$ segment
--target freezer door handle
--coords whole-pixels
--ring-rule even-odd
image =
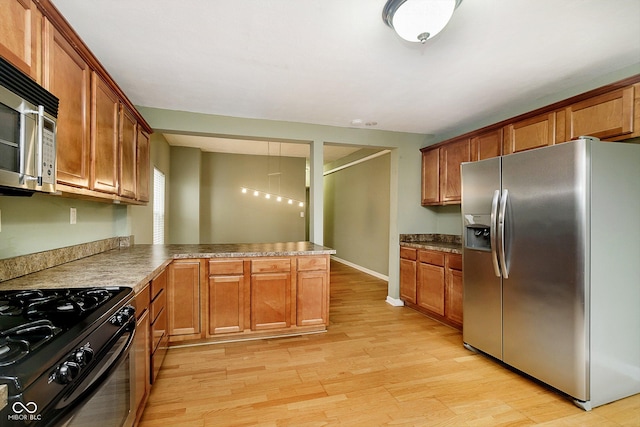
[[[500,190],[495,190],[493,197],[491,209],[490,224],[490,235],[491,255],[494,271],[496,277],[501,277],[500,267],[498,263],[497,244],[497,236],[498,206],[500,194]]]
[[[508,279],[508,268],[506,264],[505,243],[505,219],[508,196],[508,190],[503,188],[499,203],[498,220],[497,218],[498,226],[497,225],[498,233],[498,246],[499,262],[503,278]]]

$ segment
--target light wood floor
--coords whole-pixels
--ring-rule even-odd
[[[463,347],[461,334],[408,308],[390,306],[385,301],[387,290],[385,282],[338,263],[332,262],[330,325],[327,333],[295,337],[170,349],[150,395],[140,427],[167,426],[501,426],[640,426],[640,394],[585,412],[564,398],[482,356],[470,352]]]

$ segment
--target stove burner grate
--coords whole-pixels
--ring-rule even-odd
[[[39,320],[23,324],[0,332],[0,366],[5,366],[14,363],[19,360],[31,351],[35,350],[53,338],[62,329],[55,327],[49,320]]]

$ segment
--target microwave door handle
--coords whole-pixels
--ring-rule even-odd
[[[39,104],[37,113],[38,117],[38,141],[36,151],[37,173],[37,184],[42,187],[43,181],[43,148],[44,140],[43,142],[44,122],[44,106],[40,105]]]
[[[492,202],[491,211],[490,222],[490,238],[491,254],[492,262],[494,270],[496,277],[501,277],[500,267],[499,267],[497,250],[498,252],[497,243],[497,222],[499,198],[500,194],[499,190],[495,190]]]

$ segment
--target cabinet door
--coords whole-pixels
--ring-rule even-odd
[[[290,295],[291,285],[291,273],[273,273],[271,274],[253,274],[251,277],[251,326],[252,330],[261,330],[279,328],[285,328],[290,326],[290,312],[291,299]]]
[[[419,262],[418,267],[417,296],[417,302],[419,306],[442,316],[446,313],[444,309],[445,301],[445,268],[440,266]]]
[[[137,159],[136,157],[137,170],[136,174],[137,178],[136,193],[137,191],[137,200],[143,202],[149,202],[150,162],[150,144],[149,135],[140,129],[138,125],[137,140]]]
[[[45,65],[45,87],[59,99],[59,109],[57,121],[57,183],[83,188],[89,188],[90,178],[91,145],[90,136],[90,111],[91,71],[88,65],[76,52],[73,48],[53,26],[47,22],[45,26],[48,41],[47,45],[48,59]]]
[[[416,261],[405,259],[400,259],[400,297],[403,301],[416,304],[416,280],[417,276],[416,265]]]
[[[39,82],[40,80],[38,73],[40,55],[38,41],[41,17],[37,8],[31,0],[2,0],[0,4],[0,55],[6,59],[23,72]]]
[[[447,254],[447,270],[446,303],[446,318],[461,327],[463,322],[463,292],[462,259],[461,255],[453,254]]]
[[[183,335],[197,338],[201,332],[200,323],[200,264],[199,260],[174,260],[169,267],[167,304],[169,312],[169,323],[168,327],[170,336],[178,336]]]
[[[507,125],[504,130],[504,145],[503,154],[509,154],[555,144],[555,112],[552,112],[511,124]]]
[[[92,189],[113,194],[118,194],[118,136],[119,128],[118,124],[119,114],[119,100],[117,96],[109,86],[94,72],[92,78],[92,170]]]
[[[328,309],[327,305],[328,285],[329,279],[326,271],[301,271],[297,273],[296,321],[298,326],[325,325],[328,323]]]
[[[503,138],[503,129],[501,128],[471,138],[471,161],[477,161],[489,158],[498,157],[502,154]]]
[[[150,329],[150,318],[149,311],[147,306],[142,307],[142,304],[148,304],[149,300],[148,294],[149,290],[147,286],[136,298],[136,313],[141,312],[142,314],[138,316],[136,327],[136,333],[134,338],[133,347],[134,354],[133,359],[134,370],[133,371],[135,386],[134,406],[133,410],[137,412],[137,417],[140,416],[144,408],[144,403],[150,390],[150,373],[151,369],[150,364],[150,350],[151,346]],[[147,302],[141,303],[137,302],[141,299]],[[139,295],[145,293],[146,291],[147,295]]]
[[[137,181],[136,177],[137,161],[137,152],[136,139],[137,135],[136,120],[124,105],[120,104],[119,153],[119,194],[124,197],[136,199],[136,187]]]
[[[207,334],[210,336],[217,334],[235,332],[242,332],[244,329],[244,276],[238,275],[236,276],[211,276],[209,279],[208,295],[209,299],[209,309]]]
[[[625,87],[572,105],[565,109],[567,117],[566,123],[568,139],[575,139],[581,136],[592,136],[603,139],[612,138],[634,132],[634,86]]]
[[[421,200],[422,205],[436,205],[440,203],[440,176],[439,172],[440,168],[440,155],[439,149],[435,149],[427,150],[422,152],[422,202]]]
[[[440,196],[442,204],[461,203],[461,177],[460,173],[461,167],[461,162],[470,162],[470,143],[468,139],[464,139],[459,141],[446,144],[440,147]]]

